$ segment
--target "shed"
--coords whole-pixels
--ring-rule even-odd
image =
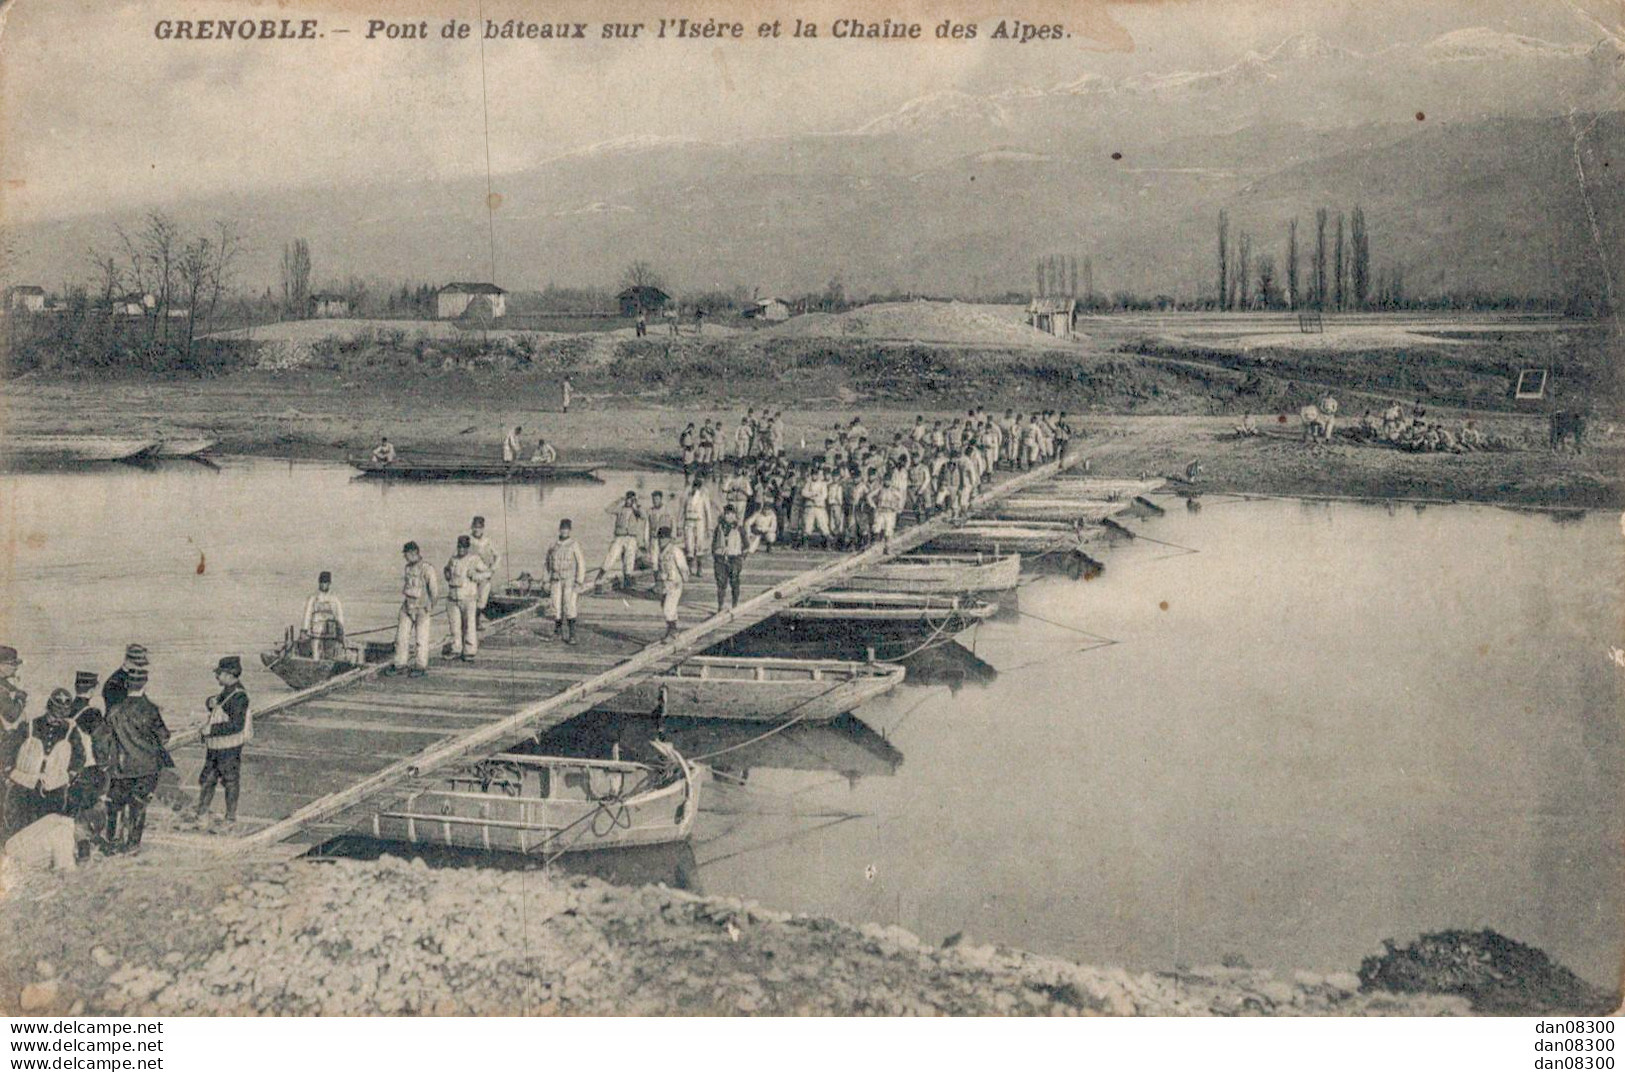
[[[1031,301],[1027,311],[1029,324],[1039,330],[1057,337],[1070,337],[1074,331],[1077,315],[1077,303],[1075,299],[1037,298]]]
[[[745,316],[770,322],[781,322],[788,319],[791,315],[791,310],[788,303],[780,299],[770,297],[759,299],[744,311]]]
[[[621,316],[629,318],[642,314],[659,313],[671,300],[670,296],[658,287],[640,285],[626,287],[617,295]]]
[[[350,298],[344,295],[331,293],[318,293],[310,296],[311,316],[318,318],[339,318],[351,316],[353,312],[353,303]]]
[[[440,319],[457,319],[466,313],[497,318],[505,316],[505,290],[491,283],[466,283],[454,282],[441,287],[436,293],[436,316]],[[479,305],[470,308],[475,302],[479,298]]]
[[[46,293],[42,287],[30,285],[20,285],[9,288],[5,293],[5,307],[8,312],[43,312],[46,306]]]

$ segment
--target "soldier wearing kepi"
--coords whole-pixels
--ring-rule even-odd
[[[79,774],[70,789],[70,811],[77,811],[99,803],[107,791],[107,770],[114,760],[114,745],[104,712],[93,704],[92,698],[100,679],[94,672],[81,670],[75,673],[75,696],[70,706],[69,717],[77,731],[89,745],[92,759]]]
[[[47,813],[67,814],[70,784],[92,759],[88,744],[73,728],[69,715],[73,696],[66,690],[58,687],[50,695],[44,715],[33,724],[31,733],[22,743],[7,781],[6,836],[28,825]]]
[[[117,851],[138,852],[145,824],[147,805],[163,770],[174,766],[166,747],[170,734],[158,707],[143,694],[147,683],[147,670],[137,667],[126,672],[125,678],[126,696],[108,712],[108,721],[116,743],[108,797],[107,839]]]
[[[456,552],[443,569],[447,587],[447,609],[450,628],[450,654],[462,661],[471,661],[478,652],[478,631],[477,626],[479,585],[489,581],[491,576],[480,557],[472,552],[470,536],[458,536]]]
[[[149,659],[147,650],[143,645],[131,643],[127,646],[124,660],[120,667],[110,674],[103,685],[102,694],[103,710],[109,712],[127,696],[129,675],[137,670],[147,673],[149,669]]]
[[[645,521],[636,490],[629,490],[620,504],[609,508],[614,517],[614,534],[600,570],[601,577],[610,579],[612,586],[618,588],[630,588],[631,574],[636,568],[636,559],[639,541]],[[621,577],[616,578],[613,572],[618,565]]]
[[[689,567],[683,548],[673,539],[670,525],[662,525],[656,538],[661,548],[658,564],[658,573],[662,588],[662,607],[666,628],[662,641],[669,641],[677,634],[679,610],[683,589],[689,575]]]
[[[500,557],[494,543],[485,531],[485,517],[476,515],[471,522],[471,530],[468,538],[470,549],[480,559],[489,575],[483,580],[478,582],[477,595],[477,616],[483,621],[486,615],[486,610],[497,565]]]
[[[31,736],[31,722],[26,715],[27,693],[15,684],[14,679],[20,668],[21,660],[16,650],[8,646],[0,646],[0,778],[9,772],[24,741]],[[0,795],[0,818],[4,815],[4,798]]]
[[[548,550],[546,560],[551,589],[551,606],[555,624],[551,639],[563,638],[566,644],[576,643],[575,630],[578,608],[578,591],[585,581],[586,569],[584,556],[579,545],[572,537],[572,522],[568,518],[560,521],[557,540]]]
[[[307,600],[301,629],[311,640],[312,657],[344,658],[344,624],[343,604],[332,591],[332,574],[324,570],[318,576],[318,589]]]
[[[222,691],[207,699],[208,722],[203,731],[202,740],[206,749],[206,757],[199,779],[197,814],[200,819],[207,815],[217,784],[224,784],[225,820],[228,824],[236,821],[241,784],[241,758],[243,746],[253,737],[249,698],[240,681],[242,669],[240,657],[227,655],[219,660],[214,672]]]
[[[427,673],[433,605],[439,594],[440,584],[439,574],[423,561],[420,548],[415,541],[407,541],[402,550],[405,561],[402,592],[403,600],[399,614],[393,663],[382,672],[395,675],[410,665],[409,676],[422,676]]]

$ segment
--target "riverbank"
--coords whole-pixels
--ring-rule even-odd
[[[430,869],[419,861],[245,862],[190,855],[157,845],[139,857],[95,861],[76,873],[30,875],[6,892],[7,911],[0,920],[0,1005],[6,1013],[143,1015],[610,1014],[903,1015],[1463,1015],[1471,1009],[1462,997],[1365,991],[1352,971],[1297,972],[1288,977],[1237,966],[1135,974],[978,944],[972,937],[933,948],[899,928],[790,915],[734,899],[699,897],[662,886],[622,887],[560,873]]]
[[[666,402],[668,391],[578,390],[570,412],[561,412],[557,385],[543,377],[463,372],[345,381],[328,372],[241,373],[213,380],[119,380],[28,377],[5,384],[6,427],[21,433],[142,435],[162,429],[202,430],[220,440],[219,453],[336,460],[367,451],[385,434],[404,449],[496,457],[503,431],[517,423],[559,445],[563,459],[632,468],[672,462],[684,423],[716,416],[731,430],[747,403],[785,409],[792,451],[815,451],[830,427],[861,412],[872,433],[885,437],[910,427],[916,414],[946,419],[964,410],[957,406],[888,403],[812,377],[734,396],[729,406]],[[1236,417],[1073,411],[1094,471],[1104,474],[1182,474],[1193,460],[1202,466],[1195,490],[1238,493],[1487,502],[1550,508],[1618,508],[1625,505],[1625,439],[1603,422],[1582,456],[1552,453],[1546,446],[1546,422],[1540,415],[1430,409],[1430,416],[1453,423],[1472,418],[1480,430],[1512,448],[1461,454],[1419,453],[1343,440],[1312,446],[1302,444],[1296,412],[1256,414],[1265,435],[1234,437]],[[1065,391],[1051,397],[990,398],[989,408],[1065,408]]]

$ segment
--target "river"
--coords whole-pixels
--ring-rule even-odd
[[[1596,513],[1574,521],[1484,507],[1382,507],[1210,496],[1198,513],[1169,498],[1167,516],[1132,523],[1147,539],[1114,547],[1097,579],[1035,578],[1021,588],[1016,610],[959,638],[998,674],[986,684],[905,686],[832,729],[790,733],[722,755],[686,868],[707,893],[747,896],[780,908],[903,925],[934,941],[956,933],[1096,963],[1156,969],[1239,957],[1260,968],[1348,969],[1388,939],[1451,927],[1489,927],[1544,949],[1597,983],[1612,983],[1625,939],[1625,746],[1620,730],[1621,565],[1619,520]],[[559,516],[572,515],[589,550],[607,543],[607,507],[627,488],[676,487],[669,474],[607,473],[608,484],[518,488],[369,484],[337,465],[228,458],[218,471],[191,464],[0,476],[7,637],[25,656],[22,681],[38,698],[81,667],[109,672],[132,639],[152,650],[155,699],[185,711],[213,689],[209,671],[219,654],[243,654],[251,693],[262,703],[285,690],[256,660],[297,616],[319,570],[332,569],[353,630],[388,621],[394,609],[401,541],[416,538],[437,563],[476,512],[509,552],[504,571],[536,570]],[[629,730],[600,724],[565,734],[585,741]],[[715,748],[745,743],[737,730],[708,738]]]

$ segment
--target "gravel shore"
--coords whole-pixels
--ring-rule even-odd
[[[157,847],[139,857],[98,860],[76,873],[26,875],[9,890],[0,936],[0,1007],[10,1014],[221,1015],[690,1015],[1459,1015],[1470,1010],[1461,998],[1361,992],[1353,973],[1279,975],[1241,967],[1136,974],[962,941],[938,949],[899,928],[789,915],[735,899],[700,897],[661,886],[619,887],[581,876],[478,869],[431,869],[419,861],[227,862]]]

